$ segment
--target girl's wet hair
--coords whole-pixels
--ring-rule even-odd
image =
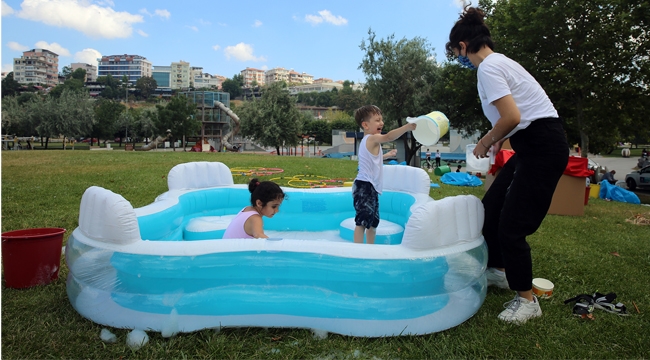
[[[363,122],[368,120],[372,115],[381,115],[382,113],[379,107],[372,105],[365,105],[355,110],[354,114],[355,120],[358,126],[361,127]]]
[[[484,11],[478,8],[467,6],[464,10],[459,19],[452,28],[450,32],[449,39],[445,47],[447,55],[453,58],[454,54],[453,49],[460,49],[460,42],[465,42],[467,45],[467,53],[477,53],[485,44],[494,51],[494,44],[489,30],[484,21],[485,15]]]
[[[282,190],[279,185],[271,181],[264,181],[260,182],[257,178],[252,178],[248,185],[249,192],[251,193],[251,205],[255,207],[257,199],[261,201],[263,208],[269,202],[275,200],[283,200],[286,195]]]

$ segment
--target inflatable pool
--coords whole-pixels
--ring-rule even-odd
[[[230,219],[249,202],[250,194],[245,185],[235,185],[229,168],[219,162],[194,162],[175,166],[168,175],[169,190],[157,197],[152,204],[135,209],[120,195],[99,187],[89,187],[81,198],[79,225],[68,239],[65,252],[68,267],[67,292],[71,305],[83,316],[102,325],[161,332],[163,336],[209,328],[232,327],[284,327],[305,328],[347,335],[372,337],[432,333],[458,325],[476,313],[485,299],[487,251],[482,235],[483,207],[479,199],[472,196],[455,196],[436,201],[429,197],[430,178],[423,169],[401,166],[385,166],[384,171],[384,191],[380,198],[381,221],[375,245],[352,243],[353,216],[351,188],[283,189],[288,195],[276,217],[264,219],[266,232],[272,239],[220,239]]]

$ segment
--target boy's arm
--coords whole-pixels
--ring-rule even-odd
[[[399,128],[392,130],[385,134],[379,134],[371,135],[366,142],[370,142],[369,146],[373,148],[373,149],[379,147],[379,144],[396,140],[401,136],[408,131],[412,131],[416,129],[416,123],[408,123],[403,126]]]

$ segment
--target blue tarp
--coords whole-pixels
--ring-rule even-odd
[[[446,184],[458,186],[479,186],[484,183],[477,177],[473,175],[470,175],[466,173],[458,172],[449,172],[451,173],[446,173],[441,177],[440,181]]]
[[[602,199],[610,200],[629,203],[636,204],[640,204],[640,199],[635,193],[617,186],[611,184],[606,180],[600,181],[600,190],[599,197]]]

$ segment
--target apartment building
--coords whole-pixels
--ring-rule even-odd
[[[97,66],[85,63],[72,63],[71,66],[72,71],[74,72],[75,70],[80,68],[85,70],[86,72],[86,76],[84,80],[84,82],[96,82],[97,80],[97,74],[98,70]]]
[[[172,66],[153,66],[152,76],[154,80],[155,80],[157,84],[157,88],[171,89],[171,72]]]
[[[171,85],[170,83],[172,89],[189,89],[191,86],[191,79],[190,62],[181,61],[177,62],[172,62],[171,67]]]
[[[129,83],[134,84],[140,77],[152,77],[152,63],[142,56],[138,55],[131,55],[125,54],[123,55],[116,55],[104,56],[100,59],[98,59],[98,76],[104,76],[111,75],[120,81],[125,74],[128,78]]]
[[[327,78],[319,78],[314,80],[313,79],[313,84],[330,83],[335,82],[331,79]]]
[[[208,73],[203,73],[199,74],[195,74],[193,79],[194,83],[194,88],[198,89],[205,88],[220,89],[222,83],[225,79],[225,77],[216,75],[212,75]]]
[[[305,73],[299,73],[295,71],[291,70],[290,72],[289,70],[289,84],[312,84],[313,82],[313,76]]]
[[[274,68],[269,70],[265,72],[265,82],[268,86],[269,85],[275,82],[284,81],[289,84],[289,74],[290,70],[286,70],[285,68],[277,67],[279,68]]]
[[[197,77],[201,77],[203,73],[203,67],[190,67],[190,82],[193,83],[193,80]]]
[[[253,82],[256,82],[258,86],[265,85],[266,83],[266,78],[265,71],[259,69],[251,68],[247,68],[241,71],[240,73],[243,79],[245,89],[252,87]]]
[[[14,71],[14,80],[22,84],[37,84],[55,86],[58,84],[58,54],[46,49],[32,49],[24,52],[20,58],[14,58],[13,67]]]
[[[327,92],[332,91],[335,87],[338,91],[343,89],[343,85],[339,83],[335,82],[321,82],[319,83],[307,84],[303,85],[291,86],[288,88],[290,95],[296,95],[299,93],[322,92]]]

